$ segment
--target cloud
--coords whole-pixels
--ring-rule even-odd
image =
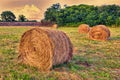
[[[43,18],[43,16],[44,12],[39,9],[39,8],[34,5],[25,5],[24,7],[18,8],[13,10],[13,12],[17,17],[22,14],[25,16],[26,16],[27,19],[32,20],[39,20]]]

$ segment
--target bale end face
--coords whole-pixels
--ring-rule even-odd
[[[94,26],[89,32],[89,38],[93,40],[96,40],[105,41],[110,39],[110,31],[106,26],[102,25],[96,25],[98,26]]]
[[[82,34],[84,33],[88,33],[90,30],[90,29],[89,25],[85,24],[81,24],[78,28],[78,32]]]
[[[71,60],[72,56],[72,45],[69,39],[66,35],[66,34],[61,31],[47,29],[35,28],[30,30],[29,30],[24,33],[21,38],[19,49],[19,61],[20,59],[23,63],[28,64],[31,66],[37,67],[39,70],[43,71],[47,71],[51,69],[53,65],[56,65],[61,64],[70,60]]]

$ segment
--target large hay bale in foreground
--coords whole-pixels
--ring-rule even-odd
[[[36,67],[42,71],[47,71],[51,69],[53,65],[56,65],[61,64],[65,62],[69,62],[71,60],[72,56],[72,51],[73,53],[71,41],[70,40],[64,32],[56,30],[45,29],[39,28],[33,28],[33,29],[26,31],[22,36],[19,49],[19,60],[26,64],[28,64],[32,66]]]
[[[109,39],[110,37],[110,30],[104,25],[96,25],[98,26],[94,26],[89,32],[89,38],[93,40],[103,40],[104,41]]]
[[[78,28],[78,32],[81,33],[87,33],[91,30],[90,29],[89,25],[85,24],[81,24]]]

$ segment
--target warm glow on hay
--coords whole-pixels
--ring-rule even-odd
[[[88,33],[90,29],[89,25],[85,24],[81,24],[78,28],[78,32],[81,33]]]
[[[110,31],[106,26],[102,25],[98,25],[94,27],[89,31],[89,38],[93,40],[109,40],[110,36]]]
[[[72,45],[69,38],[66,35],[66,34],[61,31],[56,30],[44,29],[39,28],[35,28],[33,29],[32,29],[24,33],[21,39],[19,51],[20,55],[19,53],[19,58],[23,63],[28,64],[32,66],[36,67],[41,70],[44,71],[50,70],[54,64],[55,65],[61,64],[65,62],[69,62],[71,60],[72,56]]]

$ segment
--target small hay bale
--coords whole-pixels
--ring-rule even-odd
[[[93,40],[103,40],[101,41],[109,40],[110,36],[110,30],[104,25],[96,25],[98,26],[94,26],[89,32],[89,38]]]
[[[57,24],[53,24],[52,27],[53,29],[57,29],[58,27],[58,25]]]
[[[49,71],[52,67],[53,65],[57,65],[61,64],[65,62],[69,62],[70,61],[72,57],[72,53],[73,51],[71,42],[69,38],[64,32],[56,30],[46,29],[38,28],[34,28],[32,29],[27,31],[22,35],[19,48],[19,57],[18,57],[21,62],[25,64],[29,64],[31,66],[37,67],[39,70],[44,71]]]
[[[87,33],[91,30],[90,29],[89,25],[85,24],[81,24],[78,28],[78,32],[81,33]]]

